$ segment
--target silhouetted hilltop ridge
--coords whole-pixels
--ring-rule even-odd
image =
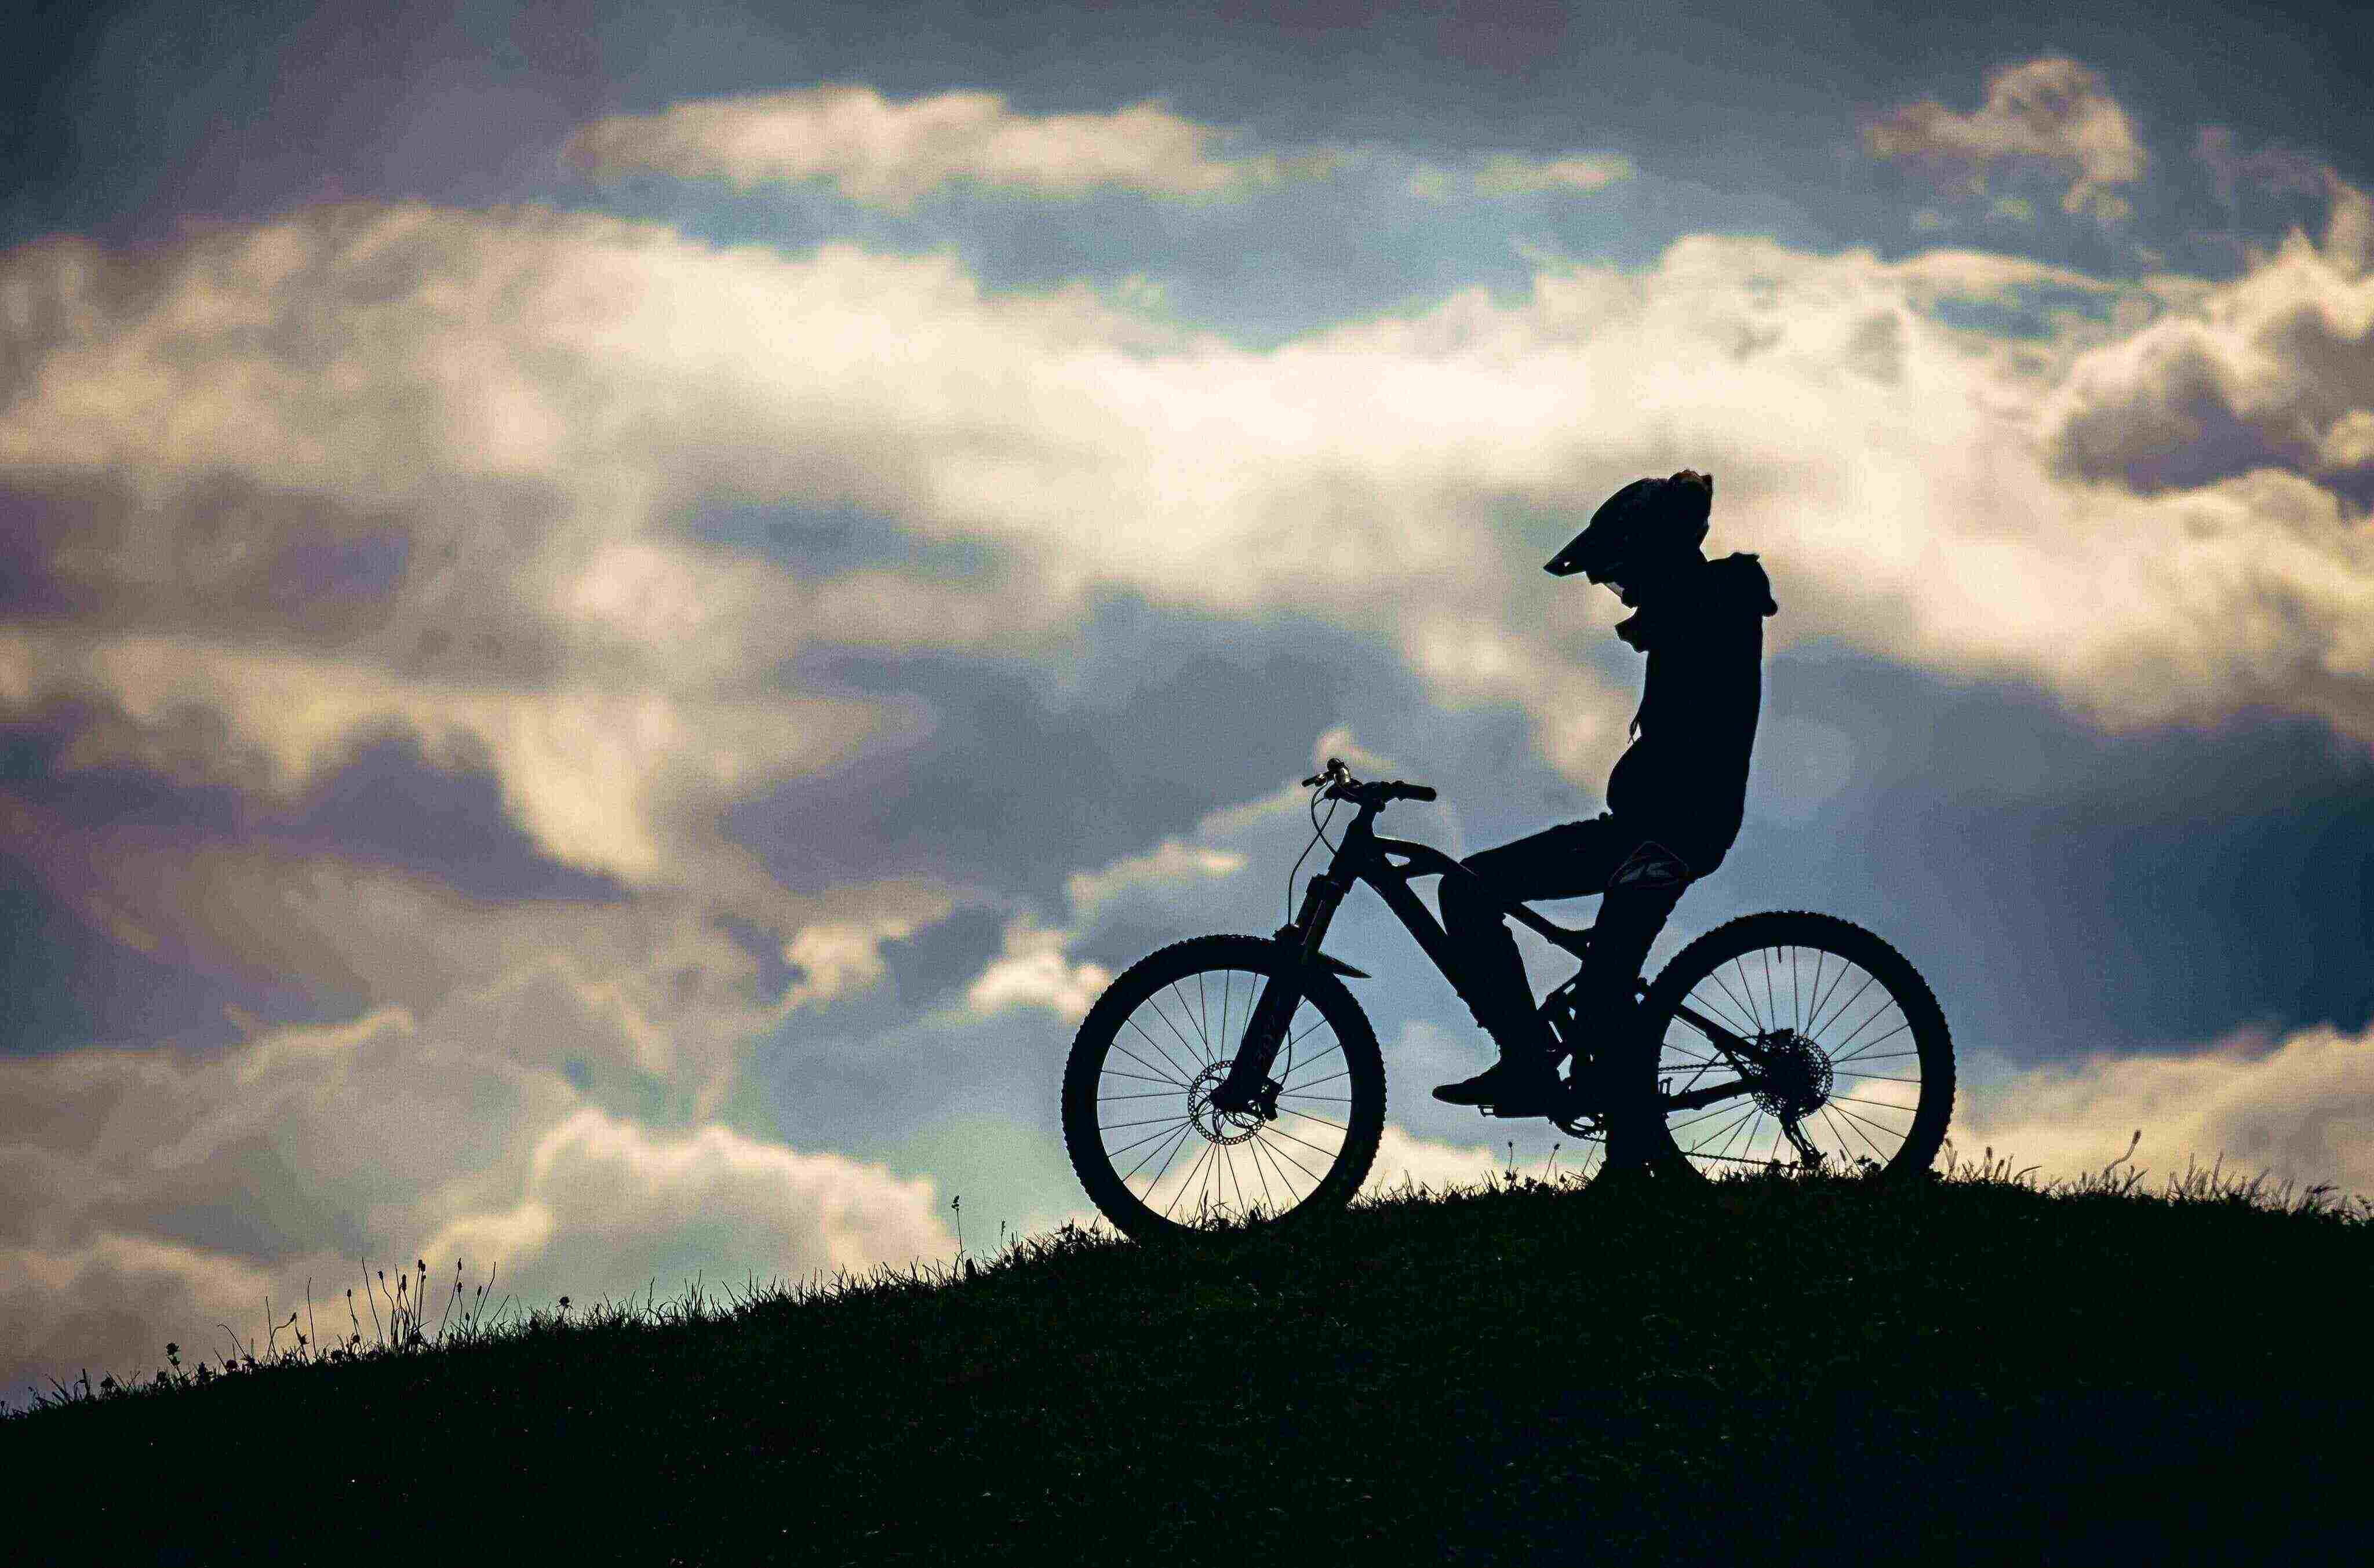
[[[2356,1495],[2368,1437],[2369,1205],[2197,1173],[2157,1192],[2111,1175],[2044,1191],[1994,1164],[1903,1188],[1771,1176],[1704,1189],[1598,1190],[1517,1177],[1446,1198],[1406,1192],[1287,1235],[1233,1235],[1181,1254],[1072,1231],[1026,1240],[994,1258],[711,1302],[581,1308],[331,1364],[284,1364],[42,1409],[0,1423],[0,1474],[60,1478],[11,1510],[15,1550],[147,1561],[345,1560],[387,1546],[432,1561],[488,1550],[556,1562],[1459,1562],[1774,1561],[2324,1561],[2355,1551],[2367,1527]]]

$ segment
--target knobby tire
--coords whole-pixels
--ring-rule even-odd
[[[1068,1155],[1082,1185],[1099,1211],[1122,1232],[1139,1241],[1186,1240],[1209,1229],[1151,1208],[1128,1186],[1127,1157],[1117,1167],[1099,1107],[1121,1093],[1147,1096],[1135,1106],[1167,1115],[1161,1080],[1180,1075],[1179,1107],[1186,1122],[1188,1063],[1154,1064],[1152,1049],[1135,1039],[1132,1024],[1157,998],[1193,995],[1193,981],[1205,976],[1212,1007],[1223,1009],[1221,971],[1235,972],[1234,992],[1242,997],[1247,974],[1271,978],[1293,957],[1270,940],[1246,935],[1213,935],[1181,942],[1150,954],[1113,980],[1084,1020],[1071,1047],[1063,1089],[1063,1121]],[[1262,1214],[1265,1223],[1290,1224],[1342,1209],[1364,1183],[1375,1158],[1384,1120],[1385,1085],[1381,1056],[1369,1018],[1340,978],[1324,971],[1303,972],[1303,995],[1288,1034],[1309,1028],[1315,1013],[1331,1030],[1343,1056],[1345,1134],[1327,1171],[1295,1203]],[[1227,1062],[1234,1038],[1214,1042],[1211,1061]],[[1188,1124],[1181,1146],[1213,1141]],[[1313,1158],[1305,1147],[1290,1153],[1307,1164]],[[1194,1041],[1163,1042],[1175,1053]],[[1232,1164],[1231,1176],[1239,1184],[1247,1179]]]
[[[1878,1176],[1898,1179],[1928,1170],[1941,1149],[1957,1091],[1950,1030],[1932,990],[1910,962],[1882,938],[1844,919],[1810,911],[1772,911],[1739,917],[1705,933],[1686,946],[1661,972],[1641,1001],[1641,1018],[1663,1058],[1676,1031],[1690,1039],[1705,1038],[1693,1025],[1676,1018],[1675,1010],[1698,989],[1738,959],[1772,949],[1793,949],[1846,960],[1877,981],[1902,1013],[1902,1033],[1910,1042],[1905,1056],[1888,1055],[1886,1062],[1918,1062],[1917,1102],[1899,1147],[1870,1161]],[[1689,1139],[1676,1135],[1676,1148],[1701,1176],[1730,1167],[1719,1158],[1688,1153]],[[1838,1141],[1850,1150],[1860,1134],[1851,1120]],[[1681,1115],[1668,1112],[1666,1132],[1675,1137]],[[1858,1052],[1833,1064],[1872,1059]],[[1722,1021],[1734,1027],[1751,1019],[1736,1015]],[[1748,997],[1741,1011],[1755,1014],[1754,997]],[[1652,1059],[1651,1068],[1672,1071]]]

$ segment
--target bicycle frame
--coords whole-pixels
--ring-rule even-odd
[[[1301,999],[1300,972],[1324,968],[1357,977],[1362,973],[1321,952],[1322,944],[1337,908],[1355,884],[1363,882],[1375,890],[1443,975],[1451,980],[1457,963],[1448,932],[1409,885],[1416,876],[1475,877],[1475,872],[1431,846],[1376,835],[1372,825],[1382,802],[1363,801],[1324,872],[1311,878],[1295,921],[1274,933],[1274,941],[1296,950],[1299,967],[1265,982],[1227,1076],[1212,1094],[1211,1105],[1220,1111],[1259,1110],[1265,1119],[1275,1117],[1275,1100],[1282,1086],[1269,1076],[1289,1020]],[[1491,895],[1501,911],[1580,959],[1587,956],[1594,930],[1560,927],[1523,903]],[[1675,1012],[1705,1034],[1711,1044],[1742,1071],[1767,1058],[1763,1047],[1685,1005]],[[1665,1097],[1668,1110],[1688,1108],[1750,1092],[1752,1086],[1742,1079]],[[1647,989],[1635,977],[1635,996]]]

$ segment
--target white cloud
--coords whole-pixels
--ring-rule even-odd
[[[1000,952],[967,989],[967,1006],[975,1015],[985,1016],[1017,1006],[1041,1007],[1072,1023],[1083,1018],[1114,977],[1096,963],[1073,963],[1065,950],[1121,907],[1150,901],[1161,908],[1162,918],[1176,920],[1181,895],[1235,877],[1247,862],[1243,853],[1211,844],[1166,839],[1149,851],[1070,875],[1064,883],[1070,919],[1061,928],[1048,928],[1026,914],[1008,922]],[[1199,827],[1199,837],[1247,821],[1241,807],[1211,813]]]
[[[2149,499],[2071,484],[2037,460],[2036,413],[2069,395],[2073,366],[2193,290],[2180,279],[2127,290],[2015,258],[1946,250],[1892,263],[1737,239],[1686,239],[1644,272],[1548,262],[1516,302],[1466,291],[1418,313],[1347,325],[1262,352],[1177,334],[1081,293],[986,296],[950,257],[894,258],[832,244],[803,258],[703,245],[663,228],[575,216],[339,210],[202,239],[132,275],[89,246],[40,246],[11,260],[43,350],[30,392],[0,418],[0,462],[24,474],[121,474],[186,535],[196,524],[171,501],[198,472],[240,471],[405,523],[416,557],[483,556],[462,603],[541,650],[489,695],[418,649],[447,626],[443,586],[405,580],[382,635],[338,649],[260,658],[115,633],[77,654],[53,630],[20,632],[0,666],[0,694],[37,702],[44,670],[87,670],[96,694],[148,713],[168,695],[229,714],[236,739],[289,763],[377,719],[467,731],[490,751],[523,820],[552,851],[635,878],[764,887],[707,828],[721,802],[830,764],[889,719],[747,682],[802,645],[1026,647],[1107,588],[1237,615],[1290,608],[1390,637],[1445,701],[1512,700],[1533,714],[1544,751],[1578,782],[1595,783],[1622,744],[1632,693],[1572,656],[1575,638],[1602,636],[1615,607],[1538,574],[1553,537],[1513,538],[1507,510],[1578,516],[1627,478],[1695,463],[1722,478],[1715,546],[1760,548],[1780,588],[1774,642],[1821,635],[1935,669],[2035,679],[2113,720],[2168,708],[2136,697],[2136,664],[2208,668],[2189,706],[2204,713],[2266,699],[2373,728],[2350,667],[2287,675],[2228,634],[2272,585],[2345,609],[2366,573],[2345,511],[2321,537],[2304,520],[2331,502],[2258,479]],[[812,582],[753,569],[676,532],[688,510],[723,502],[872,509],[920,536],[986,543],[1014,568],[993,582],[918,582],[891,570]],[[2107,321],[2068,313],[2052,337],[2013,341],[1940,323],[1938,301],[2026,298],[2050,288],[2113,301]],[[477,439],[487,399],[568,410],[537,450],[488,477]],[[2273,547],[2274,567],[2185,580],[2161,562]],[[2319,619],[2290,634],[2312,666],[2347,627]],[[100,600],[154,559],[137,551],[92,578]],[[2331,320],[2356,297],[2312,279]],[[2345,453],[2356,427],[2335,412],[2326,442]],[[439,521],[459,511],[486,525],[458,541]],[[501,510],[519,493],[538,498],[518,522]]]
[[[1112,977],[1111,972],[1092,963],[1072,963],[1064,952],[1069,931],[1040,928],[1026,918],[1008,924],[1003,941],[1003,951],[967,989],[967,1006],[977,1015],[989,1015],[1017,1005],[1045,1008],[1069,1023],[1084,1018]]]
[[[546,1298],[592,1287],[573,1282],[594,1279],[627,1289],[642,1281],[679,1286],[705,1270],[711,1283],[735,1282],[746,1270],[792,1279],[954,1253],[954,1237],[941,1218],[929,1178],[899,1179],[883,1167],[832,1153],[802,1153],[712,1125],[684,1131],[655,1131],[586,1106],[553,1128],[537,1142],[518,1204],[507,1210],[458,1216],[426,1245],[434,1256],[516,1258],[519,1288]]]
[[[2374,273],[2356,234],[2367,228],[2367,197],[2336,182],[2323,245],[2295,231],[2274,254],[2230,282],[2201,292],[2142,331],[2083,355],[2056,391],[2045,413],[2044,430],[2058,470],[2078,479],[2113,481],[2142,490],[2163,490],[2274,466],[2321,477],[2370,476],[2362,430],[2374,407]]]
[[[1120,860],[1093,872],[1075,872],[1066,881],[1066,892],[1076,919],[1091,919],[1105,903],[1127,891],[1142,887],[1161,889],[1194,880],[1229,877],[1244,867],[1242,854],[1205,846],[1189,846],[1169,838],[1149,852]]]
[[[142,740],[182,710],[214,710],[264,766],[241,780],[286,795],[337,768],[357,739],[396,727],[417,737],[431,758],[464,764],[482,749],[503,780],[516,819],[555,860],[649,886],[680,885],[700,872],[738,881],[759,907],[770,898],[736,853],[702,830],[715,803],[832,766],[883,732],[886,715],[869,703],[819,696],[727,695],[634,679],[567,678],[526,687],[405,678],[373,660],[305,655],[198,638],[126,634],[97,641],[71,629],[0,626],[0,698],[22,708],[97,696],[130,721],[115,746],[87,745],[78,761],[141,760]]]
[[[1491,1182],[1506,1166],[1508,1162],[1491,1148],[1451,1143],[1418,1138],[1389,1120],[1380,1138],[1379,1152],[1361,1193],[1370,1196],[1388,1194],[1410,1185],[1419,1189],[1442,1193]]]
[[[1632,178],[1635,170],[1629,159],[1619,153],[1590,153],[1548,159],[1533,159],[1508,154],[1490,158],[1474,174],[1474,188],[1478,195],[1492,197],[1558,190],[1592,192]]]
[[[2047,56],[1997,70],[1989,76],[1984,106],[1964,114],[1933,99],[1902,106],[1864,130],[1865,146],[1877,157],[1911,157],[1968,166],[1981,187],[1985,168],[2006,158],[2042,158],[2074,169],[2075,175],[2063,200],[2063,210],[2110,219],[2126,216],[2130,205],[2109,188],[2142,180],[2147,158],[2124,110],[2106,90],[2098,74],[2070,59]]]
[[[153,1367],[167,1339],[195,1348],[217,1320],[258,1332],[264,1294],[294,1300],[311,1275],[320,1304],[355,1280],[356,1258],[464,1260],[476,1279],[491,1265],[525,1301],[679,1287],[699,1267],[714,1281],[900,1262],[952,1250],[927,1184],[829,1153],[799,1151],[728,1129],[715,1120],[748,1040],[798,1003],[755,993],[746,954],[689,919],[640,953],[547,950],[418,1009],[388,1004],[342,1024],[269,1030],[222,1055],[88,1050],[0,1062],[0,1167],[9,1174],[0,1214],[0,1298],[8,1304],[0,1372],[13,1382],[64,1361],[127,1372]],[[599,932],[598,918],[569,930],[581,942]]]
[[[1580,153],[1554,158],[1538,158],[1514,154],[1494,155],[1464,172],[1463,178],[1436,165],[1420,163],[1412,173],[1406,187],[1411,195],[1428,201],[1447,201],[1460,185],[1475,197],[1494,199],[1557,192],[1592,193],[1632,178],[1636,171],[1629,158],[1619,153]]]
[[[880,950],[883,942],[907,939],[923,926],[946,917],[953,901],[934,890],[910,888],[902,898],[880,898],[887,888],[876,889],[877,907],[862,919],[823,919],[800,927],[784,946],[783,957],[802,971],[802,977],[787,992],[782,1005],[792,1008],[874,986],[887,972]]]
[[[1985,1146],[2049,1179],[2098,1170],[2124,1153],[2134,1130],[2143,1133],[2133,1162],[2152,1173],[2147,1185],[2183,1170],[2188,1158],[2249,1178],[2264,1171],[2303,1186],[2333,1182],[2345,1194],[2374,1194],[2374,1031],[2350,1035],[2320,1025],[2274,1042],[2244,1035],[2193,1054],[2103,1058],[2039,1068],[1994,1084],[1966,1086],[1951,1136],[1960,1156],[1976,1159]]]
[[[75,1247],[52,1249],[0,1244],[0,1319],[8,1325],[7,1343],[0,1352],[0,1398],[20,1408],[61,1384],[71,1387],[87,1368],[94,1386],[104,1376],[146,1378],[167,1365],[166,1345],[179,1343],[185,1370],[202,1359],[217,1364],[232,1346],[216,1327],[227,1323],[255,1340],[259,1354],[264,1349],[264,1307],[268,1296],[279,1309],[289,1281],[217,1254],[136,1236],[104,1234]],[[343,1303],[332,1320],[344,1329]],[[285,1332],[278,1344],[294,1346]]]
[[[1169,197],[1213,198],[1331,172],[1337,160],[1327,153],[1227,157],[1219,151],[1228,135],[1149,100],[1110,112],[1033,115],[1014,111],[1000,93],[957,90],[895,102],[866,85],[834,85],[761,95],[680,103],[654,114],[612,117],[584,128],[570,143],[570,158],[597,175],[643,171],[723,181],[746,188],[768,182],[823,179],[853,202],[903,211],[926,193],[958,181],[1050,197],[1077,197],[1099,188],[1122,188]]]
[[[135,257],[53,241],[0,258],[12,400],[0,414],[0,474],[29,497],[32,560],[84,614],[0,627],[0,709],[80,725],[69,760],[190,758],[241,789],[286,790],[393,727],[497,778],[513,818],[546,855],[616,873],[631,894],[610,903],[503,908],[338,860],[61,830],[26,807],[6,819],[67,898],[174,961],[284,977],[370,1002],[346,1032],[268,1032],[216,1064],[93,1052],[0,1067],[1,1127],[63,1130],[8,1142],[11,1278],[82,1279],[54,1322],[87,1325],[105,1292],[208,1308],[361,1237],[395,1257],[457,1225],[576,1269],[575,1220],[528,1157],[549,1143],[553,1170],[758,1192],[769,1172],[829,1172],[704,1135],[750,1036],[790,1009],[873,983],[887,942],[946,914],[956,890],[896,883],[793,895],[724,831],[724,810],[913,733],[911,713],[785,683],[786,661],[809,649],[957,647],[1025,655],[1110,591],[1220,615],[1310,614],[1396,647],[1441,702],[1510,701],[1570,778],[1595,787],[1621,743],[1634,693],[1577,657],[1618,611],[1538,571],[1570,524],[1625,479],[1691,464],[1719,474],[1716,548],[1758,548],[1779,584],[1772,646],[1819,637],[1935,671],[2031,680],[2110,724],[2209,717],[2263,702],[2374,740],[2374,550],[2361,512],[2329,485],[2368,427],[2354,381],[2251,357],[2362,347],[2365,216],[2347,193],[2319,247],[2290,246],[2231,287],[2161,278],[2130,288],[1983,252],[1813,254],[1755,240],[1691,238],[1640,270],[1545,261],[1522,298],[1475,292],[1259,350],[1182,333],[1077,290],[991,294],[956,263],[829,245],[797,258],[582,215],[344,207],[217,230]],[[1128,896],[1228,891],[1236,841],[1299,802],[1288,789],[1077,880],[1063,928],[1013,925],[969,1005],[1083,1012],[1106,977],[1064,947]],[[889,568],[804,577],[696,541],[688,523],[720,506],[850,509],[991,553],[1001,571],[955,583]],[[2235,377],[2237,415],[2309,427],[2297,460],[2137,493],[2130,462],[2158,440],[2154,369],[2186,334]],[[283,566],[377,544],[394,560],[334,616]],[[2020,340],[1944,325],[1939,303],[2093,299]],[[772,1001],[717,914],[765,923],[802,975]],[[166,1234],[207,1214],[266,1214],[287,1246],[259,1260],[222,1233]],[[788,1238],[829,1207],[748,1209],[735,1236]],[[848,1200],[896,1240],[911,1233],[895,1184]],[[2068,469],[2079,428],[2107,467]]]

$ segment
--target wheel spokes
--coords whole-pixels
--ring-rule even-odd
[[[1657,1061],[1657,1082],[1669,1098],[1716,1089],[1734,1071],[1742,1080],[1737,1098],[1701,1099],[1668,1112],[1667,1130],[1683,1153],[1706,1170],[1802,1163],[1783,1115],[1829,1168],[1887,1164],[1910,1137],[1924,1085],[1910,1013],[1882,977],[1852,959],[1816,945],[1807,966],[1803,944],[1772,944],[1722,959],[1691,988],[1682,1003],[1764,1054],[1764,1062],[1733,1059],[1724,1042],[1677,1014],[1667,1022]]]
[[[1232,1220],[1280,1216],[1309,1199],[1334,1168],[1351,1135],[1350,1066],[1327,1018],[1305,998],[1290,1021],[1270,1074],[1278,1084],[1275,1120],[1214,1113],[1207,1099],[1222,1079],[1265,977],[1257,972],[1232,970],[1197,971],[1192,992],[1178,979],[1151,993],[1117,1028],[1098,1077],[1098,1129],[1107,1160],[1125,1188],[1157,1215],[1188,1228],[1205,1228]]]

